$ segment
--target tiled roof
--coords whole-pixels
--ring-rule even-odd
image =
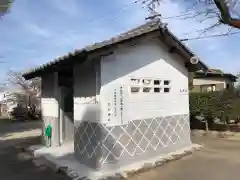
[[[225,73],[220,70],[216,69],[218,70],[214,69],[209,69],[209,70],[205,72],[201,71],[197,71],[195,75],[195,78],[210,77],[225,77],[233,80],[234,81],[238,80],[237,79],[237,76],[234,75],[230,73]]]
[[[147,34],[151,32],[159,30],[164,29],[166,34],[172,37],[173,40],[182,48],[188,53],[190,57],[195,55],[183,44],[182,44],[180,40],[175,36],[158,20],[155,20],[148,22],[138,27],[107,40],[88,46],[85,47],[79,50],[75,50],[74,52],[69,53],[66,55],[62,57],[56,59],[50,62],[31,70],[27,72],[23,75],[26,79],[30,79],[37,76],[36,73],[37,73],[51,67],[61,63],[64,61],[66,61],[71,57],[78,55],[86,56],[95,51],[103,48],[110,47],[110,46],[121,42]],[[202,62],[200,62],[203,67],[207,68],[207,66]]]

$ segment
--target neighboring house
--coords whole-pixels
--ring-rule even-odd
[[[214,69],[210,69],[206,72],[201,71],[197,71],[195,74],[195,76],[193,79],[193,87],[192,92],[203,92],[220,91],[226,89],[230,89],[234,87],[234,83],[236,82],[237,78],[235,75],[227,73],[223,73],[222,71]]]
[[[74,141],[74,152],[80,163],[97,170],[113,169],[133,162],[137,162],[178,150],[191,145],[189,122],[188,69],[208,69],[201,61],[195,65],[190,64],[190,58],[195,55],[183,44],[159,21],[152,21],[113,38],[76,51],[30,71],[22,75],[27,79],[42,77],[42,97],[41,101],[44,126],[52,125],[52,146],[60,146],[70,141]]]

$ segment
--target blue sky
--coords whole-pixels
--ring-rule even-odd
[[[10,12],[0,22],[0,62],[5,62],[0,64],[0,74],[1,80],[5,78],[7,73],[10,69],[22,71],[39,65],[54,59],[55,57],[63,55],[69,52],[95,42],[100,41],[125,31],[144,22],[148,12],[140,5],[132,3],[134,0],[103,0],[99,1],[87,0],[40,0],[36,1],[24,0],[15,0]],[[199,57],[211,67],[223,69],[225,71],[234,73],[240,71],[240,64],[239,60],[240,56],[239,46],[240,38],[240,34],[222,38],[215,38],[202,40],[188,41],[187,44]],[[210,20],[204,23],[199,23],[198,21],[189,19],[185,20],[178,18],[162,19],[168,23],[168,27],[180,38],[195,37],[199,35],[193,31],[206,27],[216,20]],[[166,17],[178,15],[185,10],[182,4],[176,4],[180,1],[170,2],[165,0],[159,9],[163,16]],[[222,26],[211,31],[207,34],[217,34],[222,32],[226,32],[228,27]]]

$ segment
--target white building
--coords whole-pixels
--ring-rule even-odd
[[[81,163],[92,168],[101,170],[123,165],[175,151],[191,144],[189,122],[188,69],[207,69],[206,65],[200,62],[196,65],[190,64],[190,58],[195,55],[188,49],[165,27],[158,21],[151,21],[139,27],[106,41],[76,51],[24,74],[25,79],[37,77],[42,77],[42,114],[44,125],[52,124],[53,129],[52,146],[60,146],[68,141],[74,141],[75,154]]]

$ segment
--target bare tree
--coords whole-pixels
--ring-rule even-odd
[[[194,13],[187,13],[185,14],[185,18],[194,18],[199,17],[200,21],[204,21],[208,19],[216,18],[219,20],[207,28],[203,30],[206,31],[215,27],[217,27],[223,24],[229,25],[230,27],[240,29],[240,1],[238,0],[193,0],[193,2],[192,6],[186,11],[194,11]],[[146,6],[151,14],[149,18],[154,18],[157,16],[161,16],[161,14],[157,13],[156,10],[157,7],[160,6],[163,1],[164,0],[144,0],[140,1]],[[183,4],[185,2],[190,2],[187,0],[182,0]],[[181,0],[178,0],[178,4],[179,2]],[[170,0],[173,1],[177,1],[175,0]],[[231,30],[230,28],[229,33]]]
[[[9,82],[8,86],[13,89],[14,87],[15,91],[11,92],[9,96],[8,100],[13,102],[26,105],[27,109],[28,107],[28,112],[35,116],[35,115],[40,113],[40,96],[41,84],[41,80],[38,78],[37,78],[27,81],[22,77],[22,73],[17,72],[13,71],[10,71],[8,74],[8,82]]]

